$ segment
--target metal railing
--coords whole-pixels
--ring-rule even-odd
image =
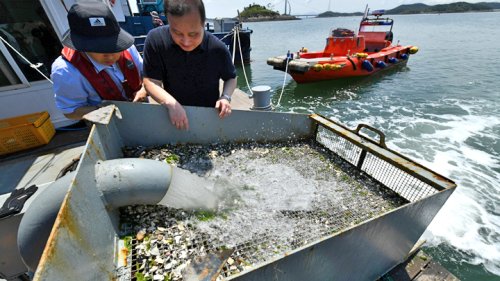
[[[355,130],[351,130],[333,121],[319,115],[314,114],[310,117],[317,122],[317,129],[316,140],[342,158],[379,182],[397,193],[410,202],[414,202],[443,190],[457,186],[454,182],[442,176],[406,157],[388,148],[385,144],[385,135],[376,129],[364,124],[360,124]],[[360,130],[364,128],[370,130],[379,135],[379,142],[375,141],[360,134]]]

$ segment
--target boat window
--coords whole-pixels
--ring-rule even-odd
[[[2,38],[3,44],[27,81],[31,82],[46,79],[32,67],[35,66],[43,73],[49,77],[52,62],[59,56],[62,46],[39,0],[0,0],[0,35]],[[1,87],[5,83],[13,83],[12,77],[5,73],[11,72],[16,66],[11,66],[6,67],[0,71]],[[4,60],[9,56],[5,54],[0,58]],[[9,71],[5,70],[10,67]],[[24,56],[28,61],[23,58]]]
[[[380,24],[373,24],[361,25],[360,31],[365,32],[383,32],[388,31],[392,29],[392,26],[388,23],[383,22]]]
[[[0,55],[0,87],[2,87],[20,84],[22,82],[21,81],[10,65],[5,57],[1,52]]]

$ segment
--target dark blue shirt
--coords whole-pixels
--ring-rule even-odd
[[[209,32],[205,32],[202,43],[197,48],[190,52],[186,52],[174,43],[168,26],[163,26],[151,30],[148,34],[145,43],[144,50],[143,75],[145,77],[162,81],[164,89],[176,99],[181,105],[214,107],[220,95],[219,90],[219,79],[226,81],[236,77],[236,71],[231,59],[231,56],[225,44]]]

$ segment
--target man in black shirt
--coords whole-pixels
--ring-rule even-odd
[[[146,89],[157,102],[167,107],[172,124],[178,128],[186,130],[190,127],[183,105],[195,106],[214,107],[218,109],[220,118],[228,117],[231,112],[231,96],[236,87],[236,71],[231,59],[230,53],[224,43],[210,33],[204,31],[205,15],[203,0],[166,0],[165,5],[165,11],[169,25],[156,28],[150,31],[146,39],[144,50],[144,84]],[[221,78],[224,82],[222,96],[219,91],[219,82]]]

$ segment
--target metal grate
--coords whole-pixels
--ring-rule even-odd
[[[233,253],[223,266],[218,281],[249,270],[256,266],[274,258],[278,258],[292,251],[330,235],[337,233],[373,217],[375,212],[362,213],[352,209],[340,210],[333,208],[329,210],[303,211],[280,211],[274,216],[281,217],[292,224],[292,229],[280,229],[276,231],[289,231],[287,238],[283,237],[271,231],[267,233],[258,233],[247,237],[244,242],[231,246]],[[133,237],[130,241],[130,269],[131,275],[130,280],[148,280],[155,275],[162,275],[167,280],[183,280],[182,271],[197,257],[203,257],[210,253],[216,253],[227,248],[222,237],[215,237],[204,232],[196,226],[196,214],[190,214],[184,218],[184,221],[176,221],[169,227],[165,224],[159,223],[159,228],[163,230],[158,232],[158,227],[151,231],[142,242]],[[159,213],[178,213],[174,217],[185,211],[170,209],[160,206],[134,206],[122,211],[122,216],[138,217],[139,212],[141,217],[147,218]],[[185,228],[189,235],[176,240],[179,233],[169,236],[164,233],[176,231],[176,225],[193,221],[195,223]],[[142,244],[149,246],[149,252],[139,250],[138,246]],[[162,235],[166,243],[156,239],[158,235]],[[142,208],[142,212],[130,211],[137,207]],[[185,257],[179,257],[182,252],[186,252]],[[151,253],[154,248],[158,249],[157,253]],[[162,262],[157,262],[159,257]]]
[[[223,173],[233,182],[240,180],[234,187],[237,197],[246,202],[210,215],[208,221],[198,212],[188,212],[160,206],[130,206],[121,210],[122,232],[133,236],[140,231],[147,233],[150,251],[153,247],[163,263],[154,262],[156,255],[135,249],[140,243],[132,239],[131,264],[132,280],[139,280],[154,266],[154,271],[173,280],[182,280],[182,271],[193,258],[229,248],[235,250],[223,267],[220,278],[226,278],[250,270],[256,266],[278,257],[330,235],[340,232],[404,204],[405,200],[368,177],[358,172],[355,166],[348,164],[341,158],[312,139],[290,143],[260,144],[256,143],[213,145],[203,146],[195,145],[169,146],[146,150],[139,148],[141,156],[162,161],[176,159],[178,166],[209,177]],[[291,197],[298,196],[300,200],[311,201],[306,207],[290,205],[266,208],[266,204],[271,204],[288,198],[280,198],[266,192],[274,188],[279,189],[282,183]],[[336,146],[338,151],[357,148],[348,142]],[[177,257],[184,251],[182,261],[177,259],[174,265],[170,264],[174,250]],[[277,178],[277,186],[267,186],[267,178]],[[346,150],[345,155],[355,162],[355,153]],[[247,206],[258,199],[256,206]],[[240,170],[228,174],[229,170]],[[178,233],[181,224],[182,234]],[[286,182],[290,177],[295,179]],[[279,173],[285,173],[281,178]],[[161,239],[155,239],[159,234]],[[291,186],[295,183],[300,186]]]
[[[450,187],[455,187],[454,183],[386,147],[384,142],[385,136],[377,130],[366,125],[361,125],[355,130],[350,130],[318,115],[311,115],[318,129],[313,139],[281,143],[237,143],[205,145],[171,145],[149,149],[142,147],[124,149],[124,153],[129,156],[149,158],[174,163],[179,167],[208,178],[217,179],[222,175],[232,189],[224,195],[245,204],[230,204],[212,214],[203,214],[158,206],[130,206],[122,210],[122,231],[133,236],[140,231],[148,236],[142,243],[132,239],[131,264],[132,280],[154,279],[183,280],[182,272],[195,259],[230,248],[234,251],[224,264],[218,280],[231,278],[330,235],[334,235],[405,204],[419,200]],[[363,126],[378,133],[380,138],[378,142],[360,135],[359,131]],[[307,202],[305,206],[297,203]],[[282,201],[288,204],[276,204]]]
[[[438,190],[395,166],[377,157],[368,152],[362,166],[362,170],[383,184],[411,202],[416,201],[436,193],[438,192]]]
[[[404,198],[411,202],[413,202],[438,192],[436,189],[402,170],[390,163],[368,152],[361,165],[361,170],[375,179],[380,183],[401,195]],[[359,165],[361,156],[363,150],[352,142],[338,135],[322,126],[318,127],[317,141],[354,166]]]
[[[332,131],[328,130],[323,126],[318,127],[318,131],[316,140],[323,145],[340,157],[355,166],[358,162],[362,151],[362,149],[355,145],[353,143],[342,137],[333,133]]]

